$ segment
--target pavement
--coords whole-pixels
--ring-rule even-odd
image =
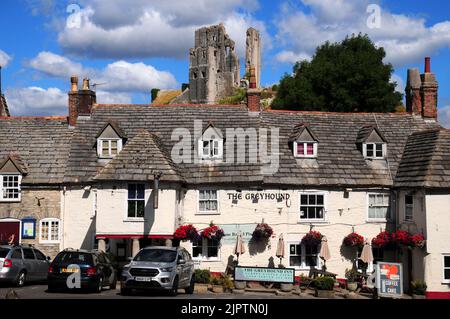
[[[0,286],[0,299],[4,299],[8,293],[9,298],[30,299],[308,299],[315,298],[311,295],[306,293],[300,295],[292,294],[281,294],[252,292],[228,293],[217,293],[209,292],[201,294],[196,293],[191,295],[185,294],[183,290],[180,290],[178,296],[174,297],[169,296],[163,292],[150,291],[136,292],[129,296],[121,296],[119,286],[115,289],[106,288],[100,293],[92,293],[77,291],[59,291],[51,293],[47,292],[47,285],[43,284],[37,284],[25,286],[21,288]]]

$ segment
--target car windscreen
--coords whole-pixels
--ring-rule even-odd
[[[6,258],[7,255],[10,250],[9,249],[0,247],[0,258]]]
[[[134,259],[134,261],[158,262],[168,263],[173,262],[174,262],[177,254],[177,252],[172,250],[156,249],[144,249],[139,252]]]
[[[58,254],[54,261],[55,263],[68,264],[83,264],[92,265],[93,261],[92,254],[79,252],[65,252]]]

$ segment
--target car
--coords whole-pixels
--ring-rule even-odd
[[[195,279],[194,272],[194,263],[189,253],[183,247],[158,247],[154,246],[141,249],[131,262],[123,267],[121,275],[121,295],[129,295],[133,289],[143,289],[167,291],[173,296],[177,295],[178,289],[185,289],[186,293],[191,294],[194,292]]]
[[[24,286],[29,281],[45,281],[47,278],[47,274],[50,263],[50,257],[45,256],[41,251],[31,246],[14,246],[2,245],[0,248],[0,281],[5,282],[12,283],[19,287]]]
[[[50,265],[47,278],[48,284],[48,291],[52,292],[58,289],[75,289],[86,290],[99,293],[106,287],[110,287],[110,289],[115,289],[117,281],[116,271],[106,254],[100,251],[77,250],[73,249],[66,249],[58,254]]]

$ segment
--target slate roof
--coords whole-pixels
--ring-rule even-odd
[[[298,141],[298,140],[304,131],[306,130],[309,134],[315,141],[319,142],[319,140],[318,139],[308,127],[307,125],[302,123],[295,126],[292,133],[289,138],[289,141],[292,142]]]
[[[380,137],[384,142],[387,142],[386,138],[383,135],[378,129],[377,127],[372,125],[368,125],[361,128],[358,133],[356,140],[356,143],[362,143],[366,142],[369,137],[374,130]]]
[[[422,119],[406,113],[395,114],[340,113],[269,111],[257,116],[248,112],[244,106],[175,106],[99,105],[94,108],[91,118],[79,118],[72,140],[69,159],[64,181],[68,183],[79,183],[90,182],[94,179],[118,177],[122,180],[139,176],[141,168],[128,165],[125,171],[104,169],[105,164],[97,159],[95,144],[95,138],[99,130],[110,120],[115,121],[130,140],[125,145],[124,152],[131,140],[144,130],[159,137],[155,157],[150,157],[147,164],[151,168],[161,164],[170,171],[165,178],[178,177],[189,184],[217,184],[221,183],[283,185],[296,187],[311,186],[389,187],[393,184],[408,137],[414,132],[440,128],[437,123],[426,122]],[[227,128],[258,129],[275,127],[279,129],[280,141],[279,149],[280,155],[279,170],[273,175],[262,175],[262,163],[248,163],[249,156],[257,154],[256,146],[246,138],[246,163],[186,163],[176,164],[168,162],[167,154],[171,153],[173,147],[178,140],[171,141],[172,133],[175,129],[189,130],[193,154],[196,141],[210,122],[226,135]],[[365,160],[356,143],[361,127],[376,127],[388,142],[387,160]],[[293,156],[289,141],[294,128],[300,123],[306,123],[320,142],[317,159],[297,159]],[[136,145],[156,140],[147,136],[135,140]],[[194,132],[194,120],[202,120],[202,127]],[[125,153],[120,159],[121,163],[127,158],[133,158],[137,153],[129,154]],[[114,160],[110,166],[116,168],[121,166]],[[227,149],[224,147],[224,159],[227,159]],[[234,155],[240,152],[235,146]],[[144,156],[151,155],[144,152]]]
[[[0,160],[3,160],[12,153],[16,155],[15,159],[19,161],[27,169],[22,181],[23,185],[36,184],[58,184],[62,183],[68,158],[72,131],[68,127],[66,117],[33,117],[23,118],[11,117],[11,118],[0,118]]]
[[[448,188],[450,188],[450,131],[445,129],[436,129],[414,133],[408,139],[395,182],[395,186],[400,187]]]
[[[182,182],[183,180],[176,166],[173,162],[170,155],[163,146],[161,140],[154,134],[150,133],[144,129],[138,132],[125,146],[120,153],[103,168],[94,178],[94,180],[127,181],[127,180],[144,181],[154,180],[154,173],[161,172],[162,176],[161,180],[168,181]]]
[[[102,128],[101,128],[96,136],[97,139],[109,125],[110,126],[111,126],[115,132],[116,132],[119,137],[126,139],[127,137],[126,135],[120,127],[116,122],[112,120],[108,120]]]

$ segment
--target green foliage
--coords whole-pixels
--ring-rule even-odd
[[[416,280],[411,282],[411,289],[413,294],[418,295],[425,295],[427,289],[427,285],[424,281],[420,280]]]
[[[221,285],[221,281],[219,277],[211,277],[210,283],[213,285]]]
[[[161,90],[159,89],[155,88],[151,90],[151,96],[152,102],[157,98],[158,92]]]
[[[223,105],[236,105],[240,104],[244,101],[246,100],[246,90],[245,90],[241,88],[236,88],[233,95],[226,97],[218,101],[218,104]]]
[[[196,269],[194,274],[196,283],[205,284],[209,284],[211,280],[211,274],[209,270],[206,270]]]
[[[376,47],[366,34],[348,37],[341,42],[332,44],[328,42],[317,48],[316,52],[311,62],[305,61],[297,62],[294,67],[294,75],[284,75],[277,89],[277,96],[272,104],[272,108],[278,109],[307,110],[345,112],[394,112],[397,106],[401,104],[402,94],[395,91],[395,83],[389,83],[393,69],[392,64],[384,64],[383,60],[386,54],[384,49]]]
[[[272,91],[277,92],[278,89],[278,85],[276,84],[275,83],[272,87]]]
[[[314,280],[314,287],[318,289],[319,290],[333,290],[334,288],[335,281],[334,278],[326,276],[322,277],[320,277]]]
[[[220,279],[220,281],[225,290],[232,290],[234,287],[234,283],[230,276],[226,275],[227,274],[222,273]]]

